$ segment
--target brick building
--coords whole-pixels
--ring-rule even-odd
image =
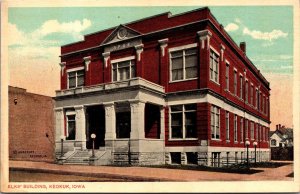
[[[202,8],[177,15],[164,13],[125,24],[84,36],[84,40],[61,47],[61,90],[56,91],[56,152],[60,153],[61,149],[59,142],[63,139],[64,156],[61,161],[67,163],[92,163],[97,165],[114,163],[119,164],[127,163],[136,164],[192,164],[220,166],[226,161],[244,162],[248,145],[249,157],[262,161],[269,160],[269,150],[268,135],[270,120],[270,90],[269,83],[246,55],[246,43],[241,43],[239,48],[213,16],[208,8]],[[91,158],[92,139],[90,134],[95,134],[95,157]]]
[[[54,116],[53,111],[54,105],[54,101],[51,97],[27,92],[26,89],[9,86],[9,159],[16,160],[48,161],[54,161]]]

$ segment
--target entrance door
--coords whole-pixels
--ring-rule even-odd
[[[92,149],[92,140],[91,135],[92,133],[96,134],[95,143],[95,149],[99,149],[99,147],[104,147],[105,145],[105,111],[103,106],[99,105],[95,106],[91,106],[86,109],[87,118],[86,123],[87,121],[86,129],[87,129],[86,133],[87,137],[86,136],[87,142],[87,149]]]

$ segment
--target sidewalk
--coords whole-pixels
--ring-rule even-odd
[[[10,161],[9,164],[10,169],[24,171],[38,172],[59,174],[76,175],[98,177],[107,178],[126,179],[132,181],[246,181],[280,180],[291,181],[294,179],[290,177],[285,177],[289,174],[293,172],[293,164],[290,164],[276,168],[256,168],[263,171],[263,172],[252,174],[251,175],[245,174],[227,173],[203,171],[184,170],[174,169],[153,168],[145,167],[123,167],[101,166],[94,166],[72,165],[59,165],[51,163],[41,162],[19,161]]]

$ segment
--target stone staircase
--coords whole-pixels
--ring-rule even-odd
[[[69,156],[71,157],[68,157],[64,163],[65,164],[70,164],[85,165],[89,165],[89,159],[92,154],[88,151],[90,150],[76,150],[73,155]]]

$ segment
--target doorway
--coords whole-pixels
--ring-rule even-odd
[[[95,149],[99,149],[99,147],[104,147],[105,145],[105,111],[103,106],[101,105],[97,105],[95,106],[91,106],[87,107],[86,112],[86,136],[87,144],[86,142],[87,149],[92,149],[93,142],[91,136],[93,133],[96,135],[95,142]]]

